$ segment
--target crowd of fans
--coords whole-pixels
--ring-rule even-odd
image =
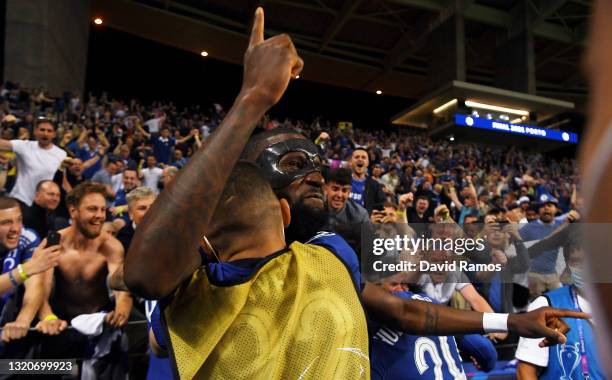
[[[473,261],[500,264],[505,269],[492,280],[487,273],[438,279],[436,274],[426,274],[415,286],[437,301],[480,311],[512,312],[526,310],[528,301],[569,281],[564,262],[578,248],[565,241],[564,255],[559,255],[561,245],[545,240],[579,218],[578,175],[576,161],[568,158],[558,161],[539,153],[528,153],[512,147],[486,146],[432,139],[423,134],[384,128],[376,130],[360,129],[347,122],[337,124],[318,118],[311,122],[266,119],[257,128],[266,129],[282,127],[297,130],[313,140],[321,149],[325,168],[328,217],[328,228],[342,235],[357,252],[361,252],[359,225],[370,222],[375,225],[407,222],[415,235],[432,234],[430,225],[449,224],[459,226],[465,236],[487,236],[486,257],[469,257]],[[10,200],[16,200],[23,216],[23,231],[16,222],[10,231],[2,233],[9,217],[0,220],[0,242],[5,252],[3,271],[14,286],[58,264],[57,250],[36,248],[51,233],[74,225],[74,208],[80,208],[88,194],[98,194],[104,197],[101,220],[83,217],[84,225],[101,223],[103,232],[116,237],[126,253],[135,230],[156,197],[216,128],[225,115],[218,103],[209,109],[198,107],[178,107],[170,102],[142,103],[136,100],[124,102],[105,95],[83,98],[67,93],[59,97],[48,96],[41,89],[29,90],[7,81],[0,89],[0,151],[0,186],[7,196],[0,203],[0,215],[16,206]],[[7,288],[2,315],[3,339],[7,343],[23,338],[35,317],[41,320],[38,331],[60,333],[67,327],[58,322],[73,316],[62,307],[63,299],[49,295],[51,281],[40,280],[42,310],[48,302],[55,312],[30,310],[24,316],[19,307],[26,307],[31,300],[27,289],[13,292]],[[132,320],[144,319],[146,312],[138,300],[133,300]],[[120,312],[116,309],[107,322],[116,327],[124,327],[128,319],[116,319]],[[507,339],[506,334],[491,334],[492,340]],[[10,253],[20,251],[23,256],[13,261]],[[5,343],[4,355],[11,355],[10,344]],[[526,242],[535,240],[543,242],[528,248]],[[10,305],[14,312],[6,313],[12,298],[20,299]],[[442,262],[450,258],[443,255],[436,259]],[[100,280],[93,277],[82,281]]]

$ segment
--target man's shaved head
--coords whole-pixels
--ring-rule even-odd
[[[275,143],[286,140],[299,138],[306,139],[306,137],[296,130],[282,127],[261,132],[252,136],[245,147],[240,158],[249,161],[254,162],[264,149]]]
[[[258,235],[258,231],[267,230],[282,229],[282,216],[279,200],[257,166],[253,163],[242,160],[237,163],[229,177],[209,226],[206,236],[216,248],[222,252],[234,242],[237,235],[251,234]]]
[[[269,210],[260,206],[272,202],[277,204],[277,199],[270,186],[264,178],[259,168],[253,163],[241,160],[237,163],[226,184],[223,192],[215,211],[214,218],[223,218],[228,217],[228,219],[237,220],[241,223],[262,223],[266,221]],[[251,219],[255,216],[255,220]]]

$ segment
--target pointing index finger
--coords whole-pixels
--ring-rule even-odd
[[[263,8],[259,7],[255,10],[255,14],[249,43],[249,47],[255,46],[263,42],[264,38],[264,15]]]
[[[554,310],[554,316],[559,317],[570,318],[589,319],[593,317],[589,314],[582,312],[575,311],[564,309]]]

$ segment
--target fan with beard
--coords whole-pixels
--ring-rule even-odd
[[[285,230],[285,239],[288,245],[295,241],[305,242],[314,236],[318,232],[320,231],[327,221],[327,215],[324,208],[313,208],[307,207],[302,200],[300,200],[291,206],[291,222]]]
[[[96,239],[100,234],[102,230],[101,225],[100,228],[96,231],[91,231],[84,225],[88,222],[82,222],[81,220],[77,219],[75,224],[80,233],[88,239]]]

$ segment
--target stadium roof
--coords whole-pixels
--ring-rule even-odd
[[[393,123],[398,124],[426,128],[431,126],[431,115],[435,109],[454,99],[469,99],[526,110],[531,113],[536,113],[539,120],[545,120],[553,116],[574,109],[574,104],[570,102],[522,93],[481,85],[458,81],[454,81],[423,97],[409,108],[393,118]]]
[[[285,32],[291,35],[306,64],[302,77],[306,79],[359,90],[372,91],[381,89],[388,94],[418,99],[426,94],[426,78],[429,65],[427,42],[429,34],[451,12],[461,12],[465,21],[467,82],[492,86],[495,64],[495,48],[498,40],[516,30],[516,9],[530,8],[528,21],[533,29],[537,95],[571,100],[582,99],[588,92],[581,68],[591,4],[589,0],[292,0],[93,0],[92,15],[103,17],[105,25],[152,40],[197,53],[206,50],[212,57],[235,63],[241,63],[255,7],[262,5],[266,12],[266,33],[270,35]]]

